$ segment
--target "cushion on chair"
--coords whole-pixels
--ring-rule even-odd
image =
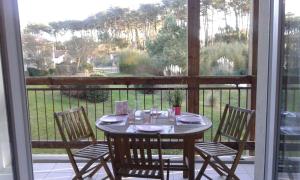
[[[220,156],[233,155],[237,154],[237,151],[229,147],[224,145],[224,144],[216,142],[206,142],[204,143],[196,143],[195,145],[195,149],[198,151],[200,151],[210,156]]]

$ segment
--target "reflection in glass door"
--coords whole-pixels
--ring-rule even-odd
[[[8,128],[8,121],[6,109],[6,103],[4,90],[3,77],[2,67],[1,56],[1,51],[0,54],[0,116],[0,129],[1,127],[0,134],[0,180],[8,180],[13,179],[13,172],[12,165],[11,152],[9,135]]]
[[[281,41],[281,70],[280,77],[281,75],[280,94],[280,101],[279,108],[280,110],[278,136],[277,140],[278,147],[277,156],[277,179],[300,179],[300,80],[300,13],[298,9],[300,5],[300,0],[285,0],[282,4],[283,13],[281,27],[282,34]]]

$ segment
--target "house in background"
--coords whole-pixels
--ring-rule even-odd
[[[67,53],[66,50],[56,50],[53,44],[52,60],[54,64],[54,67],[52,68],[55,68],[57,63],[58,64],[59,64],[63,62],[65,58],[66,55],[67,57]]]

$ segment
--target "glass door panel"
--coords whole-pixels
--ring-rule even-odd
[[[285,0],[282,4],[283,13],[281,27],[282,32],[281,43],[281,71],[280,99],[280,111],[278,135],[278,139],[277,163],[277,170],[278,174],[277,179],[300,179],[300,105],[300,13],[298,9],[300,2],[299,0]]]

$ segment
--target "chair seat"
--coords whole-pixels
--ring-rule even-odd
[[[139,177],[154,178],[158,178],[160,179],[161,177],[159,168],[149,168],[151,169],[145,168],[121,168],[118,173],[119,174],[126,177]]]
[[[146,165],[133,165],[127,164],[129,165],[124,166],[124,168],[120,168],[118,172],[121,175],[125,177],[137,177],[154,178],[161,179],[160,171],[159,160],[153,160],[152,164],[150,165],[144,164]],[[163,159],[163,163],[165,168],[168,168],[168,165],[169,159]],[[140,160],[139,160],[140,162],[138,163],[142,163],[144,161]]]
[[[108,146],[105,144],[93,144],[86,147],[75,152],[74,155],[76,157],[91,159],[100,159],[98,158],[103,157],[109,153]]]
[[[224,144],[216,142],[208,142],[206,143],[196,143],[195,145],[195,149],[198,151],[200,151],[208,155],[213,157],[214,156],[220,156],[233,155],[237,154],[237,151],[229,147],[224,145]]]

